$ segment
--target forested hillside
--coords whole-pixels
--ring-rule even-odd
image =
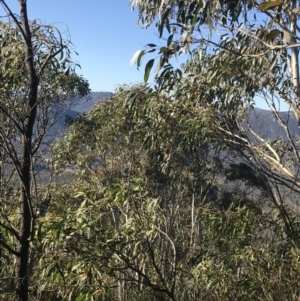
[[[300,216],[299,205],[300,181],[299,172],[300,162],[299,129],[300,123],[299,48],[299,0],[262,2],[242,1],[132,0],[128,1],[139,13],[139,26],[147,28],[153,23],[161,40],[160,46],[150,42],[134,54],[130,63],[144,70],[144,84],[120,85],[113,93],[103,92],[91,93],[88,81],[77,73],[79,65],[73,58],[75,52],[68,33],[62,32],[52,24],[46,25],[39,20],[28,20],[27,0],[19,0],[19,11],[13,12],[7,1],[0,0],[0,4],[7,17],[0,18],[0,300],[15,301],[131,301],[144,300],[197,301],[266,300],[297,301],[300,295]],[[255,108],[257,98],[269,105],[270,111]],[[184,53],[186,59],[180,67],[175,60]],[[278,110],[283,102],[291,109],[288,113]]]

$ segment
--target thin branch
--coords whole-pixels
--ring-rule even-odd
[[[17,122],[4,107],[0,104],[0,111],[6,115],[4,116],[7,116],[14,124],[21,134],[25,133],[24,132],[24,131]]]
[[[24,39],[28,39],[27,38],[24,31],[23,30],[22,25],[21,27],[20,23],[9,7],[6,3],[6,1],[2,0],[0,0],[0,3],[2,3],[10,16],[14,21],[16,25],[19,29],[21,32]]]
[[[6,221],[11,225],[8,226],[4,224],[5,223],[0,222],[0,226],[13,233],[14,235],[18,240],[19,241],[21,241],[20,238],[18,230],[14,227],[13,227],[7,217],[6,215],[5,217]]]
[[[1,246],[5,249],[10,253],[18,257],[22,256],[21,255],[21,254],[13,249],[2,240],[0,240],[0,246]]]
[[[55,29],[57,32],[59,36],[59,44],[60,48],[56,51],[53,53],[51,53],[52,49],[51,48],[49,54],[41,67],[41,69],[39,73],[39,77],[42,76],[43,73],[49,61],[53,58],[58,54],[62,52],[64,48],[64,46],[62,42],[62,37],[60,31],[55,28]],[[53,27],[51,25],[51,29],[52,29],[55,27]],[[50,29],[50,26],[48,26],[49,27]]]

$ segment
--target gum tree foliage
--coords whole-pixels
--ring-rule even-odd
[[[35,239],[38,207],[45,200],[39,188],[36,166],[46,158],[40,156],[45,155],[44,136],[57,118],[66,101],[77,96],[84,96],[89,92],[88,83],[80,76],[75,73],[76,64],[71,60],[71,52],[69,40],[64,38],[58,29],[51,25],[46,25],[37,20],[29,21],[27,13],[27,1],[19,0],[19,14],[12,12],[7,1],[0,1],[2,9],[6,14],[0,21],[0,146],[0,203],[1,211],[0,226],[1,238],[0,242],[1,254],[1,297],[8,301],[11,294],[17,300],[28,301],[31,267],[32,249]]]
[[[97,271],[103,275],[102,281],[104,286],[113,287],[115,280],[121,291],[113,290],[114,297],[127,298],[131,281],[134,294],[138,294],[138,287],[144,288],[162,296],[166,295],[174,299],[175,283],[179,277],[176,265],[177,257],[173,242],[168,236],[175,231],[176,212],[184,194],[189,195],[192,201],[193,188],[197,183],[201,189],[194,193],[195,202],[204,202],[215,182],[215,175],[218,165],[214,160],[213,154],[208,154],[205,144],[196,152],[204,136],[199,125],[192,131],[185,132],[188,128],[186,118],[178,128],[177,119],[185,113],[189,114],[189,108],[171,102],[157,93],[144,104],[143,98],[152,91],[138,87],[122,88],[112,100],[98,105],[92,113],[75,120],[62,142],[55,146],[54,151],[57,167],[62,167],[66,164],[73,164],[76,171],[76,192],[69,196],[70,200],[76,197],[77,203],[84,202],[77,211],[91,236],[84,242],[74,229],[71,240],[80,241],[77,256],[92,257],[89,261],[93,267],[93,274]],[[152,229],[152,219],[163,219],[167,223],[161,233],[156,229]],[[131,93],[141,95],[135,104],[130,103]],[[81,264],[73,273],[82,273],[83,266]],[[156,258],[157,254],[166,250],[163,258]],[[123,97],[127,98],[127,107],[123,107]],[[100,282],[92,280],[95,290]],[[211,168],[211,176],[203,176]],[[74,254],[72,266],[76,265],[76,258]],[[81,290],[87,292],[91,289],[87,287]],[[171,111],[175,114],[171,117],[167,116]],[[160,213],[155,209],[163,206]],[[62,259],[59,263],[66,269]],[[98,262],[106,262],[102,267]],[[78,221],[73,220],[74,228]],[[152,265],[151,260],[158,261]],[[88,212],[93,213],[87,218]],[[62,230],[59,235],[65,235]],[[65,275],[71,275],[66,270]],[[128,258],[124,257],[128,251]],[[121,255],[120,261],[116,260]],[[203,161],[198,160],[201,156]]]
[[[274,1],[270,2],[240,1],[147,1],[131,0],[133,7],[139,10],[139,22],[144,28],[155,22],[160,37],[164,38],[166,45],[161,47],[149,43],[143,50],[139,50],[134,56],[131,63],[136,63],[139,69],[146,54],[157,53],[158,55],[146,63],[144,77],[146,82],[157,58],[156,79],[157,88],[178,97],[183,95],[206,108],[214,108],[215,123],[213,123],[215,140],[228,147],[233,154],[259,174],[265,190],[272,200],[273,205],[279,209],[286,226],[286,233],[292,239],[298,240],[298,226],[294,225],[286,209],[286,205],[298,212],[297,196],[299,192],[299,151],[298,134],[294,135],[291,131],[291,120],[295,117],[299,126],[299,42],[298,1]],[[260,130],[260,121],[255,119],[254,105],[256,100],[265,101],[283,133],[275,139],[268,139]],[[187,57],[186,62],[179,68],[173,67],[171,63],[182,53],[186,53]],[[280,112],[280,107],[283,102],[290,107],[290,112],[285,118]]]
[[[245,58],[251,61],[251,58],[263,58],[273,54],[270,72],[276,63],[276,59],[280,59],[280,54],[286,50],[289,54],[290,71],[292,75],[291,79],[297,94],[298,84],[298,72],[296,67],[298,63],[297,52],[297,35],[298,31],[297,16],[299,10],[297,1],[282,1],[262,2],[258,3],[251,0],[246,2],[238,1],[185,1],[173,0],[148,1],[132,0],[131,5],[139,10],[139,24],[147,28],[150,24],[155,23],[160,37],[165,37],[166,32],[170,34],[166,38],[166,46],[158,47],[153,44],[148,44],[146,49],[137,52],[132,62],[138,61],[136,66],[140,67],[143,56],[157,50],[159,55],[158,72],[163,68],[162,76],[172,71],[169,61],[172,56],[176,57],[184,52],[195,50],[201,55],[223,50],[234,59]],[[145,79],[149,78],[149,73],[155,60],[150,60],[147,64],[145,70]],[[288,101],[297,116],[297,98]],[[212,79],[216,77],[216,73],[211,75]],[[248,70],[241,65],[241,69]],[[257,67],[257,62],[252,64]],[[235,47],[231,47],[233,42]]]
[[[157,87],[138,86],[120,89],[110,102],[99,104],[91,113],[77,119],[71,126],[63,141],[53,147],[57,171],[72,167],[75,171],[74,181],[53,191],[53,202],[50,212],[39,221],[37,253],[46,255],[39,260],[33,276],[37,285],[33,288],[37,298],[65,300],[97,300],[101,299],[124,300],[156,299],[161,300],[297,300],[299,293],[299,239],[298,218],[286,204],[289,200],[283,187],[294,192],[298,189],[297,171],[298,157],[297,141],[291,136],[287,123],[279,114],[277,100],[282,99],[290,104],[297,118],[297,86],[293,67],[295,48],[293,28],[294,4],[277,2],[269,3],[222,2],[218,3],[194,1],[149,1],[130,1],[141,10],[140,21],[146,26],[157,20],[159,34],[169,30],[165,48],[150,44],[143,50],[136,53],[133,59],[140,68],[145,53],[159,52]],[[247,113],[258,94],[269,103],[274,115],[286,132],[286,138],[268,142],[247,120]],[[211,193],[224,166],[228,178],[254,186],[261,193],[247,197],[229,190],[221,191],[215,195]],[[179,71],[169,63],[182,51],[188,51],[189,58]],[[266,24],[250,23],[249,10],[255,8],[269,20]],[[155,62],[154,58],[145,64],[145,82]],[[235,157],[223,158],[218,156],[218,151],[229,149]],[[217,37],[213,34],[225,29],[227,36]],[[266,197],[275,207],[267,208]],[[286,31],[291,39],[286,43]]]
[[[70,300],[98,300],[102,298],[112,300],[257,300],[297,300],[299,292],[298,273],[299,250],[287,236],[279,210],[271,212],[260,204],[263,197],[258,191],[266,191],[254,175],[250,180],[257,186],[255,198],[241,190],[231,191],[221,184],[220,176],[226,164],[219,155],[218,146],[214,141],[213,126],[217,117],[213,108],[201,106],[185,96],[176,98],[146,86],[120,87],[110,101],[97,104],[92,112],[75,120],[61,142],[54,146],[56,169],[61,172],[73,166],[75,175],[73,182],[54,190],[52,209],[42,220],[40,247],[42,254],[50,254],[41,258],[35,280],[39,283],[38,292],[44,298],[57,298],[62,301],[69,296]],[[242,177],[233,169],[227,169],[228,176],[233,179]],[[45,268],[51,261],[52,255],[56,259],[49,267]]]

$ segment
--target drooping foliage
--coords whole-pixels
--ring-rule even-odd
[[[221,2],[217,5],[210,0],[206,4],[202,1],[148,1],[131,1],[133,7],[140,11],[139,19],[141,26],[146,26],[157,21],[156,25],[161,37],[166,37],[166,46],[160,47],[151,43],[146,45],[145,49],[137,51],[131,62],[136,62],[138,69],[142,64],[142,57],[157,51],[159,60],[155,76],[157,88],[182,98],[186,97],[190,98],[206,107],[213,108],[218,116],[215,123],[213,132],[216,140],[223,145],[227,145],[232,153],[258,172],[275,206],[284,212],[286,204],[295,208],[295,195],[299,193],[299,147],[298,134],[292,131],[294,116],[299,125],[299,54],[297,41],[299,32],[298,20],[296,16],[299,10],[299,1],[289,1],[284,3],[280,1],[264,2]],[[271,109],[275,122],[274,127],[278,126],[282,129],[272,141],[263,134],[263,120],[254,120],[254,104],[263,102]],[[185,51],[187,56],[185,63],[179,68],[172,62]],[[145,66],[145,80],[149,80],[149,75],[155,59],[150,59]],[[284,119],[280,113],[283,104],[292,111]],[[289,218],[285,217],[287,225],[290,224]]]
[[[47,298],[82,300],[118,299],[125,300],[155,299],[162,300],[233,300],[264,300],[268,299],[295,300],[299,289],[296,277],[298,270],[298,249],[286,234],[286,228],[279,211],[273,211],[264,205],[264,195],[258,192],[266,189],[260,185],[250,194],[245,194],[247,185],[238,189],[233,183],[222,180],[222,169],[227,166],[224,152],[215,147],[211,126],[215,112],[188,101],[182,102],[145,86],[121,87],[110,101],[97,104],[92,112],[74,120],[63,140],[52,148],[56,159],[56,169],[63,173],[65,167],[74,169],[74,180],[54,191],[54,201],[46,217],[40,220],[40,243],[36,250],[50,256],[43,256],[36,268],[37,295]],[[55,262],[51,259],[54,253]]]

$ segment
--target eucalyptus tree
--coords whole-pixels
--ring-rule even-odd
[[[224,162],[218,151],[222,149],[215,138],[217,116],[214,109],[195,103],[194,98],[184,93],[173,96],[145,85],[129,87],[121,87],[109,101],[97,104],[91,112],[75,120],[62,140],[53,146],[56,169],[61,172],[72,165],[74,173],[73,181],[53,191],[55,205],[49,214],[43,218],[40,237],[41,248],[46,255],[41,258],[35,279],[44,298],[58,296],[62,298],[96,300],[107,297],[113,300],[208,300],[263,300],[276,298],[280,300],[297,300],[300,287],[297,279],[299,250],[285,234],[285,225],[278,216],[269,214],[259,202],[264,195],[246,196],[243,191],[233,191],[220,185]],[[263,180],[253,173],[252,178],[248,177],[249,184],[261,188]],[[242,178],[233,167],[225,171],[230,179]],[[46,268],[50,256],[55,256],[55,260],[50,267]]]
[[[286,204],[298,214],[297,197],[299,190],[299,150],[298,135],[290,131],[294,113],[299,128],[299,26],[298,22],[299,5],[298,1],[275,1],[258,3],[254,1],[206,1],[147,1],[131,0],[133,7],[139,9],[139,22],[144,28],[155,22],[160,37],[165,38],[166,46],[160,47],[151,43],[135,54],[131,62],[136,62],[139,69],[145,56],[156,51],[159,58],[156,71],[156,81],[158,88],[166,91],[176,98],[183,95],[205,108],[213,111],[214,118],[214,139],[231,150],[233,154],[250,166],[261,178],[262,187],[270,196],[285,222],[288,237],[298,240],[298,227],[292,223],[293,219],[286,209]],[[258,119],[253,123],[255,112],[253,108],[257,100],[263,101],[268,105],[276,121],[282,129],[283,134],[272,141],[261,133]],[[188,56],[181,69],[171,66],[172,59],[184,53]],[[146,82],[155,61],[155,57],[146,63],[144,78]],[[284,102],[292,113],[284,117],[280,112],[280,107]]]
[[[63,169],[66,164],[73,164],[76,177],[74,188],[69,197],[76,213],[69,216],[72,222],[67,222],[67,228],[88,228],[84,234],[79,230],[66,230],[74,234],[69,238],[78,242],[79,249],[75,246],[77,257],[73,257],[74,262],[70,267],[78,266],[78,271],[72,268],[72,274],[63,262],[66,254],[61,254],[60,266],[65,275],[80,274],[82,269],[80,262],[88,261],[92,265],[91,272],[96,277],[96,271],[103,276],[102,281],[111,288],[115,280],[119,291],[112,289],[114,297],[118,295],[120,300],[129,300],[135,295],[148,293],[178,301],[181,286],[179,282],[180,277],[184,277],[184,272],[177,265],[184,260],[184,255],[189,249],[190,244],[194,245],[196,233],[196,206],[206,201],[209,190],[216,184],[216,175],[219,165],[214,160],[213,154],[208,152],[200,124],[192,130],[188,130],[189,112],[187,105],[173,102],[161,94],[143,86],[121,87],[109,102],[99,103],[92,112],[76,120],[65,135],[63,140],[54,146],[53,153],[56,159],[56,167]],[[65,236],[64,231],[48,226],[54,231],[60,231],[59,236]],[[190,213],[186,206],[190,203],[195,212]],[[92,281],[89,290],[96,289],[96,283]],[[131,97],[137,93],[140,97],[131,102]],[[88,290],[83,287],[80,292],[88,294]],[[134,293],[129,298],[129,286]],[[80,217],[80,221],[74,220],[77,213]],[[197,183],[202,189],[193,189]],[[188,236],[187,241],[183,237],[183,232]],[[173,112],[172,118],[167,114]],[[187,118],[181,118],[185,113]],[[49,242],[44,246],[49,248]],[[72,201],[76,195],[76,202]],[[105,261],[105,265],[100,264]]]
[[[14,263],[15,276],[11,276],[15,281],[15,299],[24,301],[28,300],[29,278],[28,266],[30,255],[30,247],[34,242],[36,227],[37,207],[43,202],[37,186],[36,177],[35,160],[41,147],[45,134],[58,115],[53,104],[63,105],[66,100],[71,99],[78,95],[83,96],[89,92],[88,83],[80,76],[75,73],[76,64],[72,62],[70,45],[68,40],[64,38],[58,29],[52,25],[45,25],[36,20],[32,21],[28,20],[27,1],[19,0],[19,15],[12,11],[7,1],[0,1],[3,10],[6,14],[0,23],[1,65],[0,111],[1,115],[0,141],[1,165],[1,217],[0,226],[4,237],[0,242],[3,252],[14,256]],[[12,260],[7,264],[12,265]]]
[[[183,71],[186,76],[197,77],[203,72],[202,63],[202,57],[218,54],[224,61],[224,66],[216,65],[214,70],[205,75],[210,83],[221,79],[225,72],[232,85],[237,84],[246,88],[245,92],[250,92],[250,100],[254,98],[258,88],[264,89],[268,88],[268,96],[273,95],[274,88],[281,101],[286,103],[294,113],[299,124],[299,63],[298,38],[299,28],[298,20],[299,6],[298,1],[275,1],[258,3],[252,0],[244,2],[238,1],[185,1],[173,0],[148,1],[130,0],[131,5],[139,10],[139,24],[146,28],[155,22],[159,36],[166,40],[166,46],[160,47],[151,43],[146,45],[145,49],[137,51],[130,63],[136,63],[139,68],[145,55],[157,51],[159,60],[156,71],[156,78],[160,86],[172,90],[175,81],[179,81]],[[189,54],[184,70],[172,68],[171,59],[185,53]],[[146,82],[156,59],[151,59],[146,64],[144,78]],[[271,109],[278,110],[277,100],[268,97],[266,101]],[[248,105],[249,101],[241,101],[237,100],[237,105]],[[234,61],[239,62],[234,67]],[[272,78],[272,84],[267,83]],[[211,97],[212,102],[217,98]]]
[[[298,1],[275,1],[258,3],[252,0],[244,2],[238,1],[185,1],[173,0],[147,1],[131,0],[132,6],[139,10],[139,25],[146,27],[155,22],[160,37],[165,38],[165,30],[170,34],[165,39],[167,43],[165,47],[158,47],[154,44],[148,44],[146,49],[137,52],[135,57],[138,68],[141,63],[141,59],[145,54],[157,50],[160,55],[157,71],[164,67],[164,73],[170,68],[169,61],[171,57],[195,49],[201,54],[214,51],[208,46],[212,46],[214,50],[224,50],[234,58],[243,57],[250,59],[264,57],[275,53],[277,59],[284,50],[289,54],[289,69],[296,96],[292,99],[285,99],[298,118],[298,102],[297,98],[299,88],[298,51],[299,44],[297,35],[299,31],[298,19],[299,7]],[[145,80],[148,76],[155,60],[150,60],[147,64],[145,70]],[[240,45],[234,49],[228,47],[226,42],[230,43],[230,39]]]

